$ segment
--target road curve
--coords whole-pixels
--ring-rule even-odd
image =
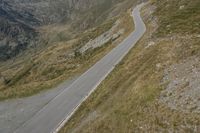
[[[132,13],[134,20],[135,26],[135,30],[120,44],[105,56],[92,67],[76,80],[72,85],[67,88],[57,96],[44,107],[34,116],[24,124],[15,131],[15,133],[53,133],[57,132],[78,108],[83,101],[89,96],[106,77],[115,67],[125,56],[130,50],[138,41],[142,37],[146,30],[146,27],[140,16],[140,9],[143,4],[142,4],[133,9]]]

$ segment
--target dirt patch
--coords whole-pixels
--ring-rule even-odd
[[[179,63],[171,66],[167,69],[165,71],[164,82],[168,84],[165,90],[161,92],[160,100],[162,103],[167,104],[170,108],[186,112],[193,112],[200,113],[200,58],[198,57],[191,57]]]

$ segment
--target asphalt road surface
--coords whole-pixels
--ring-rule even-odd
[[[92,67],[77,79],[72,85],[67,88],[57,96],[45,106],[29,120],[16,130],[15,133],[52,133],[57,132],[77,109],[80,105],[97,87],[115,67],[138,41],[142,37],[146,30],[145,25],[140,16],[140,9],[142,5],[138,5],[133,11],[132,14],[134,19],[135,27],[135,31],[130,34],[124,41],[115,48],[99,61]]]

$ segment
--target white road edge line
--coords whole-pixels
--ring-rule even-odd
[[[111,72],[115,67],[113,66],[105,75],[105,76],[100,79],[102,80],[99,80],[99,81],[88,94],[88,95],[84,97],[81,101],[73,110],[73,112],[69,113],[71,114],[67,116],[64,120],[60,122],[61,123],[57,125],[60,125],[51,133],[58,133],[60,130],[71,117],[78,109],[82,104],[82,103],[88,99],[88,98],[96,89],[101,83]]]

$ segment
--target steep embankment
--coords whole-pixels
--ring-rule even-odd
[[[116,132],[114,133],[128,132],[199,132],[200,124],[200,117],[199,113],[200,109],[199,99],[200,95],[199,90],[200,85],[199,82],[199,61],[200,57],[199,48],[200,48],[199,41],[199,27],[200,17],[199,19],[200,4],[199,0],[189,1],[191,0],[183,0],[179,1],[175,0],[167,0],[163,1],[157,0],[152,0],[142,11],[147,27],[147,32],[143,38],[107,79],[101,84],[97,90],[80,108],[61,131],[61,133],[74,132],[80,132],[84,133],[93,132]]]

